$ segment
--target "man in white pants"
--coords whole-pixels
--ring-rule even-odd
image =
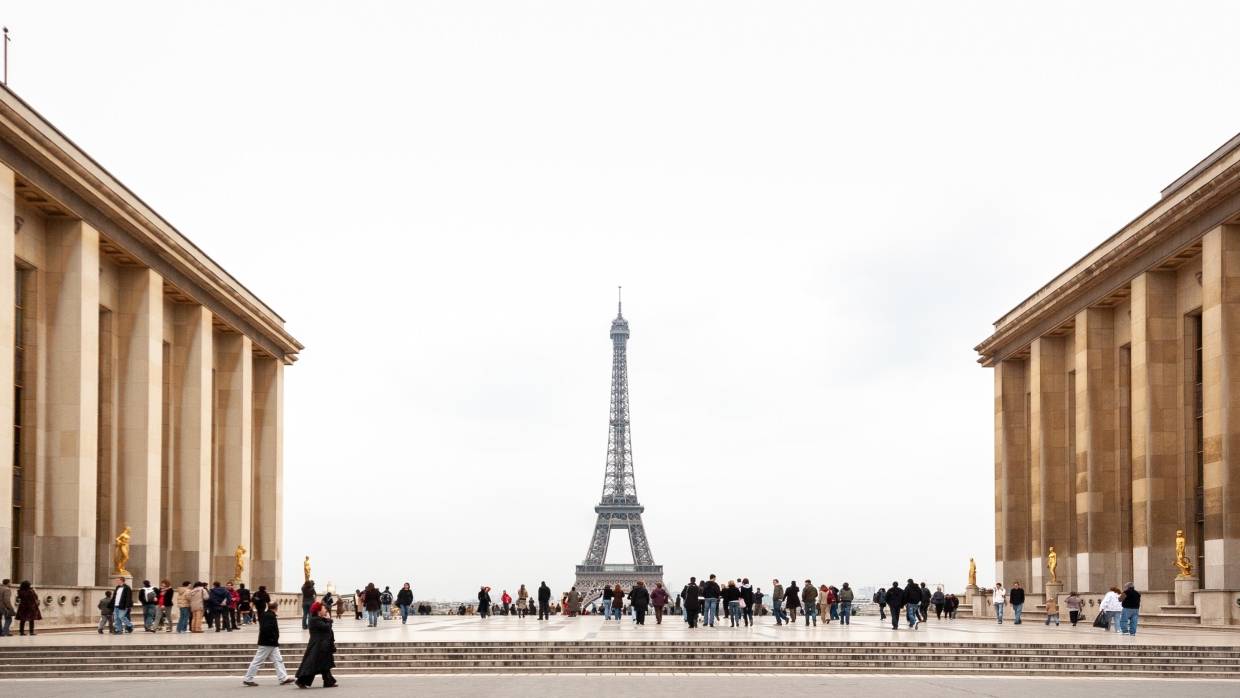
[[[255,686],[259,685],[254,680],[259,669],[265,661],[270,661],[274,664],[279,684],[284,685],[292,683],[295,679],[287,674],[278,645],[279,631],[276,613],[278,602],[272,601],[265,611],[261,615],[259,620],[258,649],[243,679],[243,686]]]

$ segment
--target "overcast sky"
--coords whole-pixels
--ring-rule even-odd
[[[605,2],[32,2],[7,4],[0,18],[12,31],[9,86],[287,319],[306,349],[286,374],[284,586],[298,584],[302,554],[311,554],[317,580],[345,588],[412,581],[418,598],[467,598],[482,584],[513,590],[522,582],[565,590],[587,549],[603,479],[615,286],[625,285],[636,478],[652,552],[677,588],[691,574],[848,581],[861,586],[914,576],[962,590],[970,555],[984,584],[993,576],[993,379],[971,351],[997,318],[1155,201],[1160,189],[1239,130],[1237,3]]]

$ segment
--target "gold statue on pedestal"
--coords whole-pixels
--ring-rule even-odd
[[[1191,562],[1186,555],[1186,541],[1183,530],[1177,530],[1176,534],[1175,545],[1176,556],[1175,565],[1179,571],[1177,578],[1188,578],[1192,576],[1193,566]]]
[[[1057,567],[1057,555],[1053,546],[1050,546],[1047,557],[1047,567],[1050,573],[1050,582],[1058,582],[1056,569]]]
[[[131,539],[131,530],[129,526],[125,525],[121,533],[115,538],[114,559],[114,572],[117,576],[128,577],[132,576],[130,572],[125,569],[130,556],[129,544]]]
[[[309,582],[311,578],[311,568],[310,559],[308,555],[304,559],[303,567],[304,573],[304,582]]]
[[[235,570],[234,581],[238,583],[242,582],[242,576],[244,569],[244,558],[248,551],[246,549],[243,545],[239,544],[235,551]]]
[[[968,577],[968,586],[973,587],[977,587],[976,572],[977,572],[976,568],[975,559],[970,558]]]

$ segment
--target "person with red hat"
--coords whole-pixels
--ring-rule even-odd
[[[296,675],[296,683],[299,688],[309,688],[312,684],[315,676],[322,674],[324,687],[333,687],[338,684],[331,674],[334,663],[335,645],[331,619],[327,608],[320,602],[316,601],[311,605],[309,625],[310,637]]]

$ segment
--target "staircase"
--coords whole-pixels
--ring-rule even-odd
[[[1240,649],[1226,646],[1200,647],[1143,645],[975,643],[774,642],[570,641],[550,642],[338,643],[335,674],[344,675],[384,674],[589,673],[701,673],[926,674],[1076,677],[1131,677],[1240,679]],[[0,679],[29,678],[96,678],[241,676],[254,654],[254,644],[121,645],[108,647],[0,647]],[[290,672],[294,671],[305,646],[299,643],[281,647]]]

